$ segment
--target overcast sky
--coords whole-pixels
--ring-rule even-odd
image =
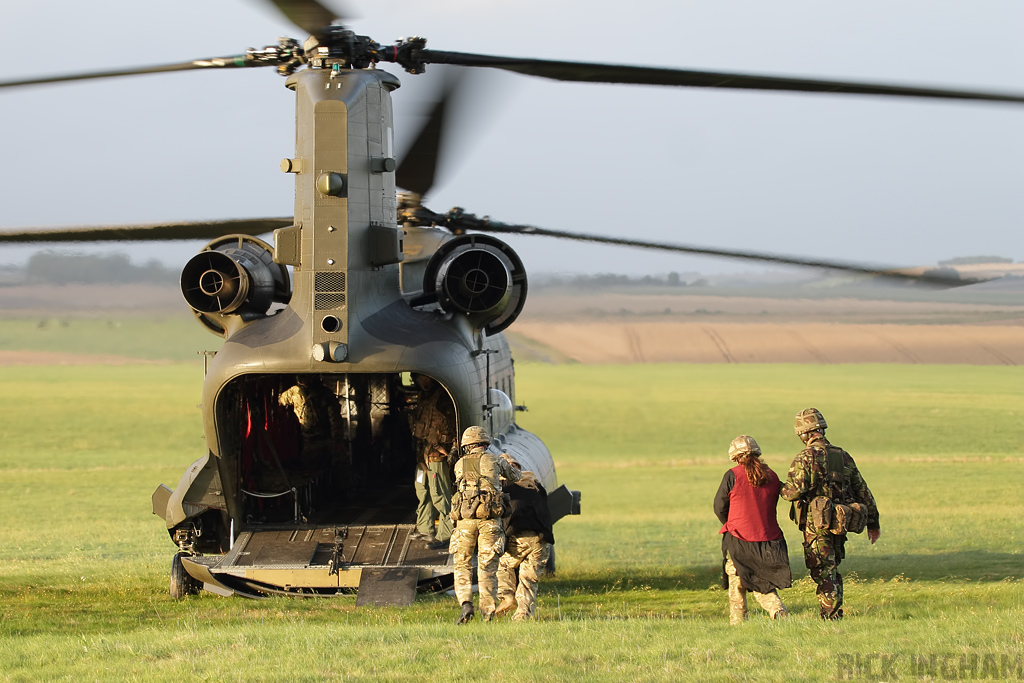
[[[454,205],[501,220],[566,230],[896,265],[927,264],[955,256],[989,254],[1024,260],[1024,173],[1024,106],[669,88],[565,84],[488,70],[459,138],[460,147],[427,205],[440,212]],[[434,49],[1024,92],[1024,4],[1018,0],[809,2],[534,0],[380,0],[350,3],[354,28],[385,44],[402,35],[423,35]],[[293,179],[279,171],[278,162],[294,154],[293,97],[272,69],[170,74],[21,89],[0,93],[0,228],[292,215]],[[260,0],[179,0],[157,3],[134,0],[0,2],[0,36],[6,49],[0,79],[179,61],[236,53],[302,33]],[[722,272],[725,262],[560,242],[547,238],[509,239],[532,272]],[[414,132],[414,118],[440,69],[416,78],[389,66],[405,83],[394,95],[400,144]],[[127,250],[138,261],[156,255],[169,264],[183,264],[201,242]],[[34,249],[3,248],[0,263],[18,262]]]

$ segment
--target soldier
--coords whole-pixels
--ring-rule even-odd
[[[538,578],[548,561],[554,540],[546,490],[531,471],[523,471],[518,483],[507,488],[507,492],[511,501],[511,508],[506,527],[506,550],[500,560],[498,572],[498,593],[501,601],[495,613],[500,616],[514,610],[513,621],[522,621],[534,617]],[[518,468],[518,463],[513,461],[513,466]]]
[[[417,404],[410,417],[410,426],[412,434],[416,440],[417,456],[417,468],[414,486],[418,500],[416,530],[412,537],[440,544],[449,542],[453,529],[450,511],[452,488],[449,460],[449,450],[453,448],[455,420],[454,409],[450,398],[441,385],[426,375],[416,374],[413,379],[421,391]],[[438,522],[435,537],[435,521]]]
[[[829,620],[842,619],[843,587],[838,567],[844,557],[847,533],[860,533],[866,526],[870,542],[874,544],[880,536],[879,518],[874,499],[852,457],[844,450],[831,444],[825,437],[826,421],[817,409],[809,408],[798,413],[795,419],[795,432],[806,446],[794,460],[788,474],[788,479],[781,489],[782,498],[793,502],[790,515],[804,535],[803,546],[806,566],[816,584],[821,618]]]
[[[339,436],[342,430],[340,408],[338,398],[317,376],[300,374],[293,385],[279,395],[278,404],[291,409],[299,422],[302,438],[301,455],[302,467],[311,470],[329,463],[336,455],[343,480],[347,480],[350,474],[350,468],[345,451],[338,446],[341,440]]]
[[[729,458],[738,465],[725,473],[714,501],[714,511],[723,525],[721,529],[724,573],[724,587],[728,588],[731,625],[741,624],[747,617],[746,592],[751,591],[759,604],[776,620],[789,615],[777,591],[791,586],[792,580],[786,541],[775,516],[781,483],[778,477],[761,458],[761,448],[751,436],[742,435],[735,438],[729,446]]]
[[[299,422],[303,438],[303,449],[305,457],[310,457],[330,447],[337,422],[340,418],[337,398],[317,377],[308,375],[297,375],[295,384],[280,394],[277,402],[282,406],[291,408]]]
[[[457,523],[450,542],[450,553],[454,555],[454,588],[462,609],[456,623],[465,624],[474,617],[472,598],[472,558],[476,552],[480,608],[484,621],[490,621],[494,615],[497,584],[496,574],[505,539],[501,518],[504,511],[501,478],[513,483],[519,481],[521,474],[502,457],[498,457],[488,452],[490,438],[484,427],[472,426],[464,431],[461,441],[463,455],[455,466],[456,486],[451,505],[451,517]]]

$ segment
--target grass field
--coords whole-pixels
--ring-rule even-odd
[[[519,421],[545,439],[555,456],[561,481],[583,491],[583,515],[556,526],[559,576],[542,581],[538,622],[453,625],[457,605],[450,596],[422,597],[409,609],[355,609],[353,598],[243,600],[205,594],[176,603],[167,596],[167,573],[173,549],[161,522],[150,514],[149,496],[159,482],[174,486],[185,467],[203,452],[198,404],[203,362],[140,366],[6,367],[0,378],[0,680],[353,680],[593,678],[599,680],[904,680],[1024,678],[1024,526],[1022,432],[1024,371],[1017,367],[710,365],[578,366],[518,365],[517,401],[530,407]],[[740,432],[755,435],[776,471],[784,471],[799,445],[791,430],[792,415],[815,404],[829,419],[831,438],[854,454],[879,503],[883,533],[874,547],[862,535],[851,539],[845,563],[847,620],[820,623],[794,526],[784,522],[796,584],[782,596],[794,614],[787,622],[770,622],[752,605],[752,619],[740,628],[728,627],[725,594],[718,586],[720,551],[711,499],[726,468],[728,442]]]
[[[0,350],[26,350],[73,354],[122,356],[136,359],[190,361],[196,358],[197,349],[217,350],[223,341],[204,329],[186,312],[176,312],[163,315],[141,315],[122,312],[113,312],[106,315],[95,314],[91,317],[79,317],[45,314],[7,318],[0,327]]]

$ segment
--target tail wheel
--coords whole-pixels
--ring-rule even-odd
[[[169,590],[170,596],[175,599],[180,599],[190,595],[198,594],[201,590],[202,584],[186,572],[180,559],[188,554],[179,552],[174,555],[172,560],[170,573]]]

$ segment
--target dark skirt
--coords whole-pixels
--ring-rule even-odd
[[[728,586],[724,571],[725,555],[731,557],[741,584],[743,588],[761,593],[768,593],[774,590],[789,588],[792,584],[792,575],[789,563],[787,544],[784,537],[773,541],[751,542],[741,540],[726,532],[722,536],[723,568],[723,588]]]

